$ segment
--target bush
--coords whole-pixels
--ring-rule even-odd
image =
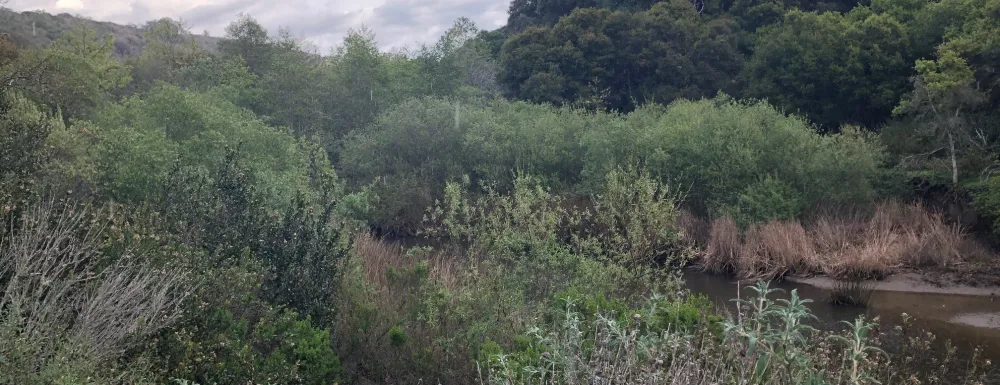
[[[346,177],[362,185],[374,182],[374,189],[380,200],[379,211],[376,215],[375,226],[414,231],[419,224],[424,209],[433,204],[438,187],[464,174],[468,156],[463,146],[464,136],[470,125],[485,118],[483,109],[470,106],[458,106],[453,102],[430,98],[407,101],[394,108],[378,119],[372,126],[358,129],[344,139],[344,145],[340,155],[340,166]]]
[[[188,286],[184,270],[176,267],[162,269],[148,262],[144,255],[131,255],[134,250],[118,255],[104,255],[105,236],[119,235],[114,232],[101,232],[105,227],[113,225],[107,218],[115,216],[107,210],[99,210],[81,204],[44,202],[25,209],[17,220],[5,215],[12,225],[0,238],[3,248],[0,252],[0,325],[0,382],[23,384],[127,382],[126,378],[134,372],[141,372],[139,365],[114,374],[120,359],[130,364],[129,352],[145,343],[149,338],[182,319],[180,303],[187,294]]]
[[[256,189],[267,204],[274,208],[286,207],[298,191],[306,191],[309,181],[309,158],[307,146],[285,130],[268,126],[252,114],[219,97],[180,90],[172,86],[162,86],[141,97],[133,97],[104,111],[91,130],[93,145],[89,158],[99,172],[97,178],[104,192],[122,201],[138,203],[158,196],[175,166],[180,165],[213,174],[222,168],[228,155],[234,154],[252,175],[257,183]]]
[[[849,129],[842,134],[821,136],[803,119],[784,114],[763,102],[737,102],[724,95],[711,100],[679,101],[665,107],[652,105],[640,108],[604,129],[588,131],[582,140],[586,153],[583,173],[584,181],[590,187],[601,186],[608,171],[621,165],[637,162],[653,172],[656,177],[673,185],[688,188],[686,205],[699,214],[723,215],[740,207],[743,223],[753,223],[795,214],[823,202],[848,204],[870,202],[874,192],[872,185],[882,158],[882,148],[869,138]],[[750,204],[752,208],[744,209],[744,204]]]
[[[7,206],[7,211],[17,205],[25,205],[30,197],[38,193],[36,184],[39,171],[43,169],[43,161],[48,158],[45,140],[51,131],[58,130],[63,126],[60,119],[51,117],[40,111],[36,105],[24,97],[9,91],[0,91],[0,205]],[[0,40],[0,44],[5,44],[6,40]]]

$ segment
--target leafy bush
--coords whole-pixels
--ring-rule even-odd
[[[419,223],[424,209],[434,203],[435,190],[445,183],[463,175],[466,156],[463,146],[464,136],[470,125],[485,117],[482,110],[438,99],[421,99],[404,102],[381,117],[370,127],[358,129],[345,139],[344,147],[340,154],[340,166],[346,177],[363,184],[375,182],[374,189],[380,200],[379,211],[376,215],[376,225],[385,228],[393,228],[413,231]]]
[[[821,203],[866,203],[873,197],[872,180],[877,177],[881,158],[881,147],[867,137],[849,130],[843,134],[820,136],[804,119],[786,115],[764,103],[734,101],[723,95],[712,100],[679,101],[665,107],[651,106],[640,108],[606,129],[589,131],[583,140],[586,151],[584,180],[591,188],[602,185],[608,170],[637,161],[661,180],[688,189],[686,205],[703,214],[720,215],[747,202],[771,207],[760,207],[745,213],[747,222],[765,221],[771,216],[795,214],[798,207],[809,209]],[[778,193],[766,190],[777,188]]]
[[[59,130],[62,126],[61,120],[47,115],[29,100],[11,91],[0,91],[0,203],[7,206],[25,204],[25,200],[36,193],[37,173],[43,169],[43,162],[48,156],[45,141],[50,132]]]
[[[233,384],[262,383],[325,385],[336,383],[341,373],[341,366],[337,355],[333,352],[329,332],[313,326],[309,318],[302,319],[292,311],[270,311],[258,320],[235,317],[232,313],[222,310],[218,310],[201,324],[189,324],[177,331],[161,344],[161,349],[174,352],[167,355],[169,376],[187,379],[201,383]]]
[[[302,144],[291,134],[283,130],[267,126],[252,114],[218,97],[184,91],[172,86],[164,86],[154,90],[142,98],[134,97],[107,109],[101,116],[93,133],[95,142],[92,159],[100,172],[98,179],[107,192],[120,200],[137,202],[157,196],[164,185],[172,168],[179,164],[213,173],[221,168],[228,154],[235,151],[239,160],[252,173],[258,184],[256,188],[268,204],[275,208],[287,206],[297,191],[304,191],[308,183],[308,155]]]

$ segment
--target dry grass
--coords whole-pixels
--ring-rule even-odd
[[[849,279],[851,280],[838,281],[830,292],[828,300],[831,304],[845,306],[867,307],[875,288],[875,283],[871,281],[858,279]]]
[[[743,236],[743,242],[739,250],[739,259],[736,265],[738,274],[743,278],[754,278],[762,276],[779,277],[789,273],[799,273],[811,271],[816,265],[816,252],[810,238],[799,222],[776,221],[749,229]]]
[[[743,247],[740,237],[740,232],[735,222],[729,218],[717,219],[711,223],[710,233],[706,247],[706,251],[702,257],[702,263],[705,269],[715,272],[735,272]]]
[[[680,229],[683,235],[683,240],[686,246],[702,246],[706,245],[711,237],[712,223],[702,218],[695,215],[689,211],[681,209],[677,219],[677,228]]]
[[[725,218],[713,221],[703,260],[703,267],[709,271],[736,274],[742,278],[777,278],[787,274],[824,274],[834,277],[883,277],[904,268],[946,267],[959,262],[972,253],[984,252],[959,226],[945,222],[940,214],[929,210],[920,205],[907,205],[897,202],[887,202],[877,205],[869,215],[853,214],[844,216],[824,215],[811,219],[805,223],[778,221],[753,227],[740,234],[732,220]]]
[[[411,269],[419,262],[427,262],[430,275],[449,289],[454,289],[457,284],[457,273],[460,269],[458,258],[447,253],[438,251],[428,253],[419,257],[408,255],[406,248],[398,243],[388,242],[365,232],[355,237],[353,244],[352,255],[358,259],[368,283],[377,288],[389,288],[387,272],[390,268],[397,269]]]

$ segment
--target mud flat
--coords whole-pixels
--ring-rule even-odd
[[[882,280],[869,281],[875,285],[875,291],[883,291],[915,293],[982,296],[1000,296],[1000,287],[980,287],[957,283],[939,284],[930,281],[925,274],[917,273],[902,273],[894,275]],[[823,276],[814,277],[789,277],[785,279],[791,282],[813,286],[829,290],[833,288],[837,280]]]

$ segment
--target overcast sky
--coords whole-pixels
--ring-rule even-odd
[[[349,29],[364,25],[375,32],[381,47],[388,49],[434,42],[458,17],[470,17],[480,29],[492,30],[505,24],[509,0],[9,0],[7,7],[18,11],[43,10],[52,13],[78,14],[97,20],[140,25],[149,20],[165,17],[184,20],[192,32],[197,33],[207,30],[212,36],[222,36],[226,25],[242,12],[252,15],[273,33],[280,27],[288,27],[294,35],[313,42],[324,52],[337,45]]]

